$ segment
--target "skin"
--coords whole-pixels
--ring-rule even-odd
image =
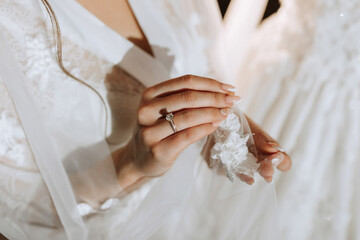
[[[143,92],[141,102],[138,111],[138,124],[133,138],[126,146],[113,153],[114,162],[117,170],[119,183],[125,191],[130,191],[152,178],[161,176],[169,170],[181,152],[191,144],[213,133],[217,127],[229,114],[229,110],[240,97],[233,94],[234,87],[212,79],[197,76],[187,75],[178,78],[169,80],[148,88]],[[151,48],[130,7],[126,0],[77,0],[81,4],[106,24],[152,56]],[[248,118],[249,124],[254,135],[254,139],[258,154],[258,160],[260,164],[259,173],[267,182],[272,182],[275,167],[271,161],[274,157],[282,160],[277,169],[286,173],[291,167],[291,161],[288,155],[275,147],[280,145],[258,126],[255,122]],[[163,116],[168,112],[173,112],[178,132],[174,133],[169,124]],[[253,184],[255,180],[244,175],[238,175],[240,179],[248,184]]]
[[[151,48],[145,35],[139,25],[127,0],[77,0],[80,4],[93,14],[108,26],[117,32],[124,37],[131,41],[150,55],[153,55]]]

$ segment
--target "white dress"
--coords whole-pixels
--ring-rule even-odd
[[[359,162],[360,149],[360,2],[356,0],[283,0],[280,11],[261,25],[255,36],[244,72],[245,81],[251,81],[251,86],[244,89],[245,111],[252,117],[283,145],[293,160],[293,167],[290,172],[280,176],[275,180],[279,205],[280,221],[284,238],[293,240],[338,239],[360,239],[360,210],[359,206],[360,194]]]
[[[58,17],[63,35],[63,54],[65,67],[72,73],[96,89],[103,96],[110,111],[111,122],[109,126],[110,140],[116,144],[109,146],[104,142],[104,109],[98,97],[87,88],[65,75],[60,69],[54,57],[54,44],[47,14],[38,0],[0,0],[0,199],[0,232],[10,239],[235,239],[263,239],[271,237],[277,240],[276,203],[273,186],[260,182],[251,188],[239,183],[232,184],[223,176],[217,175],[208,168],[200,155],[204,141],[191,146],[182,154],[168,173],[150,182],[131,194],[121,198],[113,194],[99,202],[81,198],[82,194],[77,194],[77,183],[89,186],[87,194],[99,195],[102,190],[119,190],[113,169],[105,161],[111,150],[121,146],[131,137],[136,121],[136,110],[142,89],[168,79],[186,74],[194,74],[202,76],[216,76],[216,58],[211,57],[214,43],[221,31],[221,18],[214,1],[155,1],[130,0],[133,10],[152,47],[155,57],[151,57],[102,23],[73,0],[49,1]],[[87,170],[98,163],[102,166],[96,174],[87,174]],[[74,169],[85,169],[84,174],[74,182]]]

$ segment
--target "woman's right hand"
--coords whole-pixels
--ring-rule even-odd
[[[151,87],[144,90],[138,112],[138,124],[133,138],[118,156],[119,161],[115,161],[120,184],[124,189],[143,178],[161,176],[172,166],[180,153],[187,147],[193,143],[213,133],[219,125],[228,115],[233,104],[242,98],[233,94],[235,88],[230,85],[224,84],[212,79],[190,75],[186,75],[175,79],[169,80]],[[178,130],[175,134],[169,122],[163,117],[168,113],[174,113],[173,121]]]

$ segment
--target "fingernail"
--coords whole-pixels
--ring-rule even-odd
[[[277,150],[281,152],[285,153],[285,149],[283,149],[283,148],[279,146],[274,143],[268,143],[270,146],[276,150]]]
[[[223,121],[219,121],[218,122],[214,122],[211,124],[215,127],[218,127],[222,122]]]
[[[270,180],[269,183],[273,183],[273,177],[270,177],[272,178],[268,180]]]
[[[252,180],[248,180],[246,183],[249,185],[252,185],[254,183],[254,179],[250,179]]]
[[[231,113],[234,112],[229,108],[222,108],[224,109],[220,109],[221,114],[225,116],[227,116]]]
[[[237,102],[241,101],[241,97],[234,95],[236,96],[227,95],[229,96],[226,96],[225,100],[227,104],[232,105]]]
[[[272,183],[273,179],[273,177],[271,176],[269,177],[265,177],[264,180],[269,183]]]
[[[223,90],[232,92],[236,92],[236,88],[234,86],[227,84],[222,84],[222,88]]]
[[[280,163],[280,159],[279,158],[275,158],[271,160],[271,162],[276,168]]]
[[[276,153],[270,156],[263,161],[265,161],[271,163],[274,167],[278,167],[280,163],[284,160],[285,157],[283,153],[281,152],[277,152],[279,153]]]

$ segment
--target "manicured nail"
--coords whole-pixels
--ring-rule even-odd
[[[241,97],[234,95],[236,96],[227,95],[229,96],[226,96],[225,100],[227,104],[232,105],[237,102],[240,102],[241,101]]]
[[[223,121],[217,121],[219,122],[214,122],[211,124],[215,127],[218,127]]]
[[[254,183],[254,179],[250,179],[252,180],[248,180],[246,183],[249,185],[255,184]]]
[[[275,158],[271,160],[271,162],[276,168],[280,163],[280,159],[279,158]]]
[[[283,149],[283,148],[279,146],[274,143],[268,143],[270,146],[276,150],[277,150],[281,152],[285,153],[285,149]]]
[[[221,114],[225,116],[227,116],[233,112],[230,108],[222,108],[224,109],[220,109]]]
[[[232,92],[236,92],[236,88],[234,86],[227,84],[222,84],[222,88],[223,90]]]
[[[270,156],[263,161],[265,161],[271,163],[274,167],[278,167],[280,163],[284,160],[285,157],[283,153],[281,152],[277,152],[279,153],[276,153]]]

